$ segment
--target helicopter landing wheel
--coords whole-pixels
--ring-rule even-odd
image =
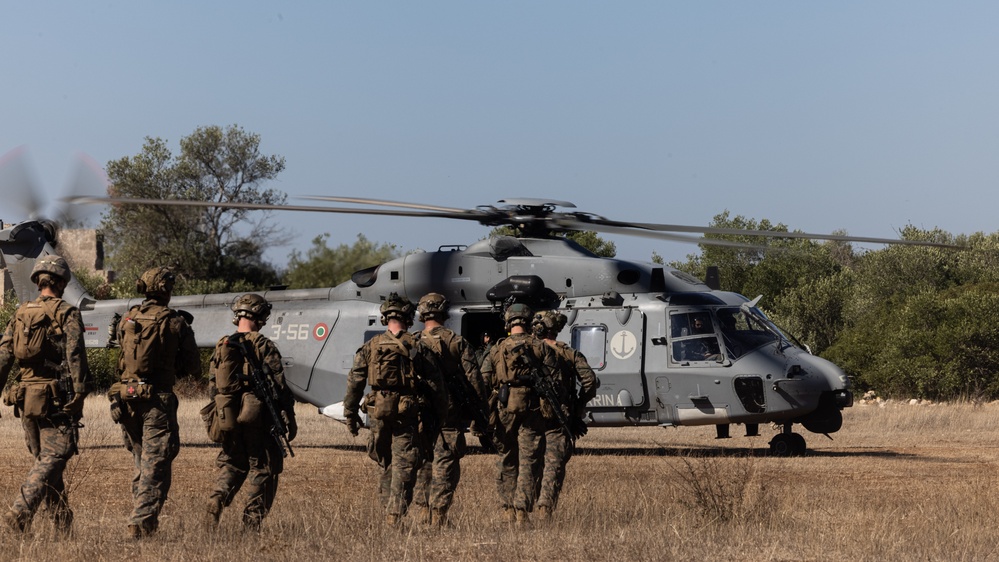
[[[770,443],[771,453],[776,456],[785,457],[803,455],[806,449],[806,444],[804,439],[800,434],[792,433],[781,433],[774,436]]]

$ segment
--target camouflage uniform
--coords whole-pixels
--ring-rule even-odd
[[[596,395],[597,380],[584,355],[565,343],[558,341],[546,341],[554,350],[558,360],[556,375],[560,397],[567,410],[567,416],[570,420],[581,416],[586,404]],[[545,444],[544,467],[537,504],[540,511],[548,516],[556,507],[565,476],[567,464],[573,452],[573,443],[566,434],[553,412],[548,408],[544,408],[545,420]],[[577,381],[581,384],[578,393],[576,389]]]
[[[167,499],[172,479],[172,462],[179,452],[180,444],[179,426],[177,420],[178,401],[173,389],[178,376],[190,375],[195,376],[201,373],[200,357],[192,328],[178,312],[168,308],[161,297],[152,297],[133,308],[118,322],[117,341],[123,343],[125,331],[135,317],[167,313],[161,330],[160,357],[152,358],[155,368],[154,372],[140,374],[128,373],[125,367],[125,351],[120,355],[118,365],[119,376],[125,381],[137,376],[153,387],[150,399],[120,400],[121,395],[116,386],[108,396],[119,410],[125,448],[133,454],[135,472],[132,482],[133,510],[129,519],[129,530],[133,537],[151,534],[157,530],[159,513]]]
[[[208,510],[216,524],[224,507],[228,507],[243,484],[247,481],[247,502],[243,512],[243,524],[248,528],[259,528],[261,522],[273,505],[279,481],[279,476],[283,471],[283,451],[271,433],[270,413],[264,408],[256,418],[236,425],[235,429],[223,432],[222,448],[216,460],[218,471],[215,487],[210,495]],[[281,355],[273,341],[253,330],[242,335],[256,356],[253,362],[262,367],[265,375],[270,377],[279,397],[279,408],[291,433],[288,437],[289,441],[295,438],[294,399],[284,379]],[[219,367],[220,350],[231,337],[227,335],[217,343],[210,366],[210,391],[213,399],[219,391],[216,384]],[[247,392],[252,392],[248,377],[242,376],[243,386],[236,394],[240,396]],[[251,368],[248,362],[244,362],[244,369]]]
[[[394,334],[387,330],[365,343],[355,355],[353,366],[348,376],[347,389],[344,401],[344,411],[347,419],[357,423],[360,403],[364,390],[369,381],[369,368],[374,368],[373,352],[380,342],[404,347],[408,351],[416,380],[403,380],[399,385],[391,387],[372,386],[372,392],[365,398],[370,432],[367,448],[368,454],[381,468],[379,497],[390,522],[394,523],[405,514],[412,499],[417,471],[429,455],[428,434],[437,434],[436,430],[447,409],[447,397],[440,374],[426,357],[418,352],[416,338],[404,331]],[[406,407],[407,412],[396,411],[379,420],[372,413],[377,408],[379,400],[389,400],[395,398],[401,404],[419,403],[418,407]]]
[[[50,399],[47,416],[31,419],[23,415],[24,393],[27,388],[47,384],[68,372],[74,393],[81,398],[93,389],[83,339],[83,323],[79,310],[61,299],[42,295],[34,303],[55,308],[53,322],[55,335],[48,339],[54,345],[48,350],[52,353],[35,363],[20,362],[19,391],[15,406],[15,415],[21,415],[27,447],[36,460],[11,509],[5,517],[7,524],[21,530],[27,527],[38,507],[44,503],[51,513],[58,529],[65,532],[70,530],[73,514],[69,507],[62,474],[69,459],[77,452],[77,420],[62,409],[66,401],[65,395]],[[0,345],[0,380],[7,380],[14,363],[13,336],[14,320],[8,323]],[[27,305],[22,305],[16,314],[20,314]]]
[[[508,392],[502,386],[509,386],[509,397],[506,406],[496,399],[497,422],[494,427],[495,439],[499,454],[497,484],[501,506],[507,519],[515,515],[520,520],[526,520],[526,513],[532,511],[537,477],[541,472],[541,441],[545,428],[539,396],[533,389],[519,381],[504,382],[499,375],[505,357],[514,357],[520,354],[530,354],[541,370],[541,376],[551,376],[556,368],[556,360],[552,349],[541,340],[529,333],[515,333],[495,344],[482,368],[482,375],[493,388],[493,398]],[[506,365],[506,371],[513,371],[512,365]]]
[[[472,419],[472,412],[462,411],[451,393],[448,381],[461,377],[467,378],[475,394],[466,398],[475,403],[483,401],[487,393],[472,351],[464,338],[444,326],[437,326],[430,331],[415,334],[421,345],[432,352],[445,382],[445,386],[449,391],[449,405],[439,435],[429,437],[435,444],[428,460],[417,474],[414,503],[423,508],[429,508],[437,516],[440,523],[450,506],[461,475],[460,461],[466,450],[465,430]]]

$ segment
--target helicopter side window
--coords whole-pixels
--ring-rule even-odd
[[[606,338],[607,330],[605,326],[576,326],[572,328],[571,337],[571,346],[585,356],[591,368],[595,370],[603,369],[606,365]]]
[[[673,362],[680,363],[701,362],[710,361],[717,362],[723,360],[718,339],[715,333],[710,313],[703,311],[689,313],[675,313],[670,316],[672,346],[671,347],[671,358]]]
[[[759,324],[759,320],[746,313],[738,308],[722,308],[717,311],[718,323],[727,354],[731,360],[739,358],[749,351],[769,342],[773,342],[774,337],[769,331]]]

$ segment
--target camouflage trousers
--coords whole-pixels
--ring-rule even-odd
[[[564,483],[567,464],[572,455],[573,444],[566,435],[557,421],[546,420],[546,430],[544,436],[544,450],[543,471],[539,483],[537,505],[546,506],[553,509],[557,507],[558,499]]]
[[[536,483],[542,467],[542,461],[540,445],[544,429],[544,419],[540,411],[536,409],[518,413],[512,412],[501,407],[498,412],[498,424],[496,428],[495,439],[499,455],[497,483],[501,507],[528,511],[532,511],[536,488]]]
[[[414,502],[418,505],[446,511],[450,506],[461,475],[460,459],[464,456],[466,449],[465,435],[463,430],[446,426],[436,437],[435,444],[430,456],[417,473],[414,497]]]
[[[273,504],[279,484],[279,476],[283,471],[283,457],[279,446],[269,432],[269,427],[239,426],[235,430],[224,432],[221,450],[216,460],[217,472],[215,486],[210,495],[210,511],[221,513],[222,508],[229,506],[245,482],[246,484],[247,501],[243,513],[243,524],[257,527],[269,512]]]
[[[44,505],[58,524],[72,520],[72,515],[64,485],[63,474],[68,461],[77,451],[77,437],[75,429],[68,420],[53,421],[49,419],[31,419],[21,418],[28,450],[36,459],[14,503],[12,510],[28,521],[40,506]]]
[[[393,515],[404,515],[412,501],[417,472],[422,465],[427,455],[423,448],[416,418],[379,420],[369,418],[370,433],[367,448],[368,454],[382,469],[379,486],[379,498],[387,513]]]
[[[130,523],[140,526],[147,531],[154,531],[158,525],[158,516],[168,497],[172,479],[172,462],[179,452],[180,444],[179,426],[177,420],[178,401],[173,393],[161,393],[146,401],[133,401],[125,404],[122,413],[121,423],[125,447],[133,454],[135,472],[132,482],[133,510],[129,519]]]

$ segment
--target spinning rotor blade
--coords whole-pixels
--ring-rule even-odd
[[[32,220],[40,218],[44,203],[39,185],[30,165],[27,160],[27,146],[20,146],[6,153],[0,160],[0,184],[5,195],[5,202],[12,204],[23,217]],[[13,217],[5,217],[9,219]]]
[[[632,228],[607,225],[590,222],[560,219],[553,221],[565,230],[574,231],[588,230],[611,234],[618,234],[687,243],[755,250],[773,250],[774,248],[732,241],[690,236],[647,230],[640,230]]]
[[[299,199],[348,203],[389,206],[404,208],[408,208],[453,213],[464,213],[468,210],[429,205],[390,201],[386,200],[348,197],[330,196],[300,196]]]

